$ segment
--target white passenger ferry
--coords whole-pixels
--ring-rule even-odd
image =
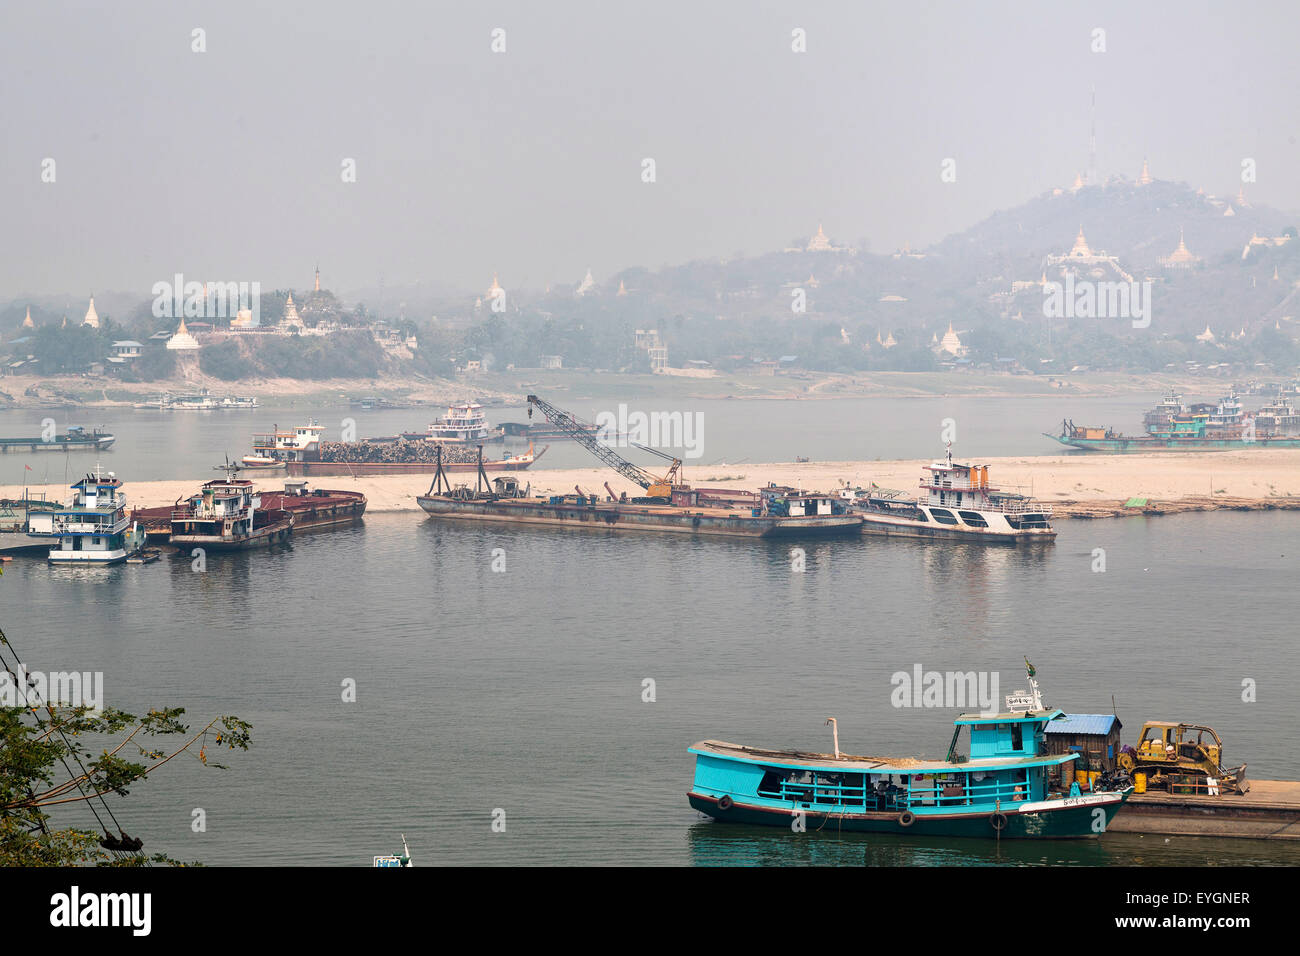
[[[920,485],[927,492],[924,498],[910,498],[903,492],[872,486],[870,490],[846,493],[852,500],[852,510],[863,518],[862,533],[915,537],[1015,543],[1024,540],[1051,540],[1057,534],[1050,525],[1051,507],[1025,495],[1002,491],[989,485],[988,466],[953,462],[950,451],[946,459],[926,466]]]
[[[144,545],[144,533],[134,526],[126,512],[126,497],[121,490],[122,484],[112,472],[102,475],[97,468],[96,473],[86,477],[71,486],[75,494],[65,507],[46,512],[32,512],[29,516],[29,534],[55,539],[47,560],[53,565],[109,565],[121,562]]]
[[[402,437],[408,439],[424,438],[431,441],[446,443],[470,443],[491,441],[501,438],[505,432],[499,427],[494,429],[489,425],[482,405],[471,402],[450,405],[446,414],[429,425],[426,434],[412,433],[403,433]]]

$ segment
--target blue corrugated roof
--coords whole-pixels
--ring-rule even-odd
[[[1117,718],[1113,715],[1083,714],[1068,714],[1064,717],[1047,723],[1044,731],[1049,734],[1083,734],[1104,736],[1109,734]]]

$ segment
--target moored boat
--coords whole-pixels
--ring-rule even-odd
[[[702,740],[688,749],[696,758],[694,782],[687,799],[694,808],[718,821],[792,828],[792,821],[801,819],[808,830],[829,826],[837,830],[952,837],[1018,838],[1090,838],[1101,834],[1133,790],[1122,777],[1117,790],[1083,793],[1075,782],[1066,791],[1054,785],[1061,766],[1079,759],[1079,753],[1045,754],[1045,726],[1065,716],[1063,710],[1040,708],[995,714],[971,713],[958,715],[946,760],[845,755],[839,751],[837,727],[833,754],[758,748],[715,740]],[[967,731],[968,753],[958,754],[962,730]]]
[[[1235,392],[1231,392],[1216,403],[1185,404],[1180,395],[1172,393],[1144,415],[1144,435],[1125,435],[1107,427],[1078,426],[1071,420],[1064,420],[1059,434],[1043,434],[1068,447],[1090,452],[1117,453],[1233,450],[1255,448],[1300,448],[1300,413],[1282,396],[1255,412],[1246,411]]]
[[[115,443],[115,435],[95,429],[88,434],[82,426],[71,426],[62,434],[53,434],[48,436],[30,437],[0,438],[0,452],[21,451],[58,451],[67,452],[80,450],[101,451],[109,449]]]
[[[1057,535],[1050,523],[1051,507],[1023,494],[1003,491],[989,484],[988,467],[953,461],[950,451],[946,459],[926,466],[920,484],[927,494],[922,498],[910,497],[903,491],[873,487],[864,491],[844,493],[851,499],[853,511],[862,517],[862,533],[897,536],[1013,544],[1030,541],[1050,541]]]
[[[204,483],[199,493],[172,507],[169,522],[170,543],[181,548],[199,547],[208,550],[241,550],[266,546],[285,541],[292,532],[294,519],[291,513],[282,509],[263,508],[261,496],[254,492],[251,480],[228,477]]]
[[[110,471],[106,476],[98,469],[72,485],[74,496],[63,508],[31,513],[28,517],[28,534],[53,539],[47,561],[52,565],[75,566],[117,564],[144,545],[145,534],[133,523],[126,511],[126,496],[121,492],[122,482]]]
[[[0,499],[0,553],[47,550],[51,547],[48,537],[32,533],[30,529],[30,521],[33,513],[58,511],[60,505],[56,502],[45,501],[44,497],[34,498],[26,491],[21,499]]]
[[[253,492],[260,501],[259,514],[283,514],[292,518],[293,531],[319,530],[355,523],[363,517],[369,500],[362,492],[328,489],[308,489],[305,480],[285,481],[283,490]],[[132,517],[153,541],[163,542],[171,539],[174,517],[180,504],[175,505],[137,509],[132,512]],[[243,469],[231,469],[232,473]]]
[[[445,415],[432,422],[424,433],[402,433],[401,438],[408,440],[425,440],[447,443],[463,443],[468,444],[503,440],[505,433],[500,425],[494,429],[489,425],[482,405],[472,402],[450,404]]]

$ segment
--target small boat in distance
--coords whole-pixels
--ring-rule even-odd
[[[126,497],[121,491],[122,483],[111,471],[105,476],[97,467],[96,471],[72,485],[74,496],[64,508],[34,512],[28,516],[28,534],[54,539],[47,560],[52,565],[111,565],[121,562],[144,546],[144,532],[138,528],[126,513]]]
[[[1051,507],[1028,496],[998,489],[989,484],[988,466],[954,462],[950,450],[946,460],[926,465],[919,485],[927,492],[925,498],[915,498],[902,491],[872,486],[868,489],[842,492],[852,501],[852,511],[862,517],[862,533],[898,536],[1017,544],[1024,541],[1052,541],[1056,534],[1050,523]]]
[[[115,443],[115,435],[95,429],[91,434],[86,432],[83,426],[69,426],[63,434],[52,433],[47,436],[7,438],[0,438],[0,452],[21,451],[56,451],[67,452],[80,450],[101,451],[109,449]]]
[[[219,400],[212,397],[208,389],[203,388],[196,394],[174,396],[164,391],[157,399],[138,403],[133,406],[138,409],[154,409],[166,411],[246,410],[259,408],[257,399],[252,397],[226,396]]]
[[[1084,451],[1107,453],[1210,451],[1255,448],[1300,448],[1300,412],[1280,394],[1273,402],[1254,412],[1245,410],[1234,390],[1215,403],[1185,404],[1179,394],[1171,393],[1144,415],[1142,435],[1124,435],[1108,427],[1076,426],[1072,420],[1063,420],[1060,435],[1043,434],[1064,445]]]

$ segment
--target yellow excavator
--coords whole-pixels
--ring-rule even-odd
[[[1222,742],[1216,732],[1208,726],[1162,721],[1148,721],[1144,725],[1137,747],[1123,747],[1117,758],[1118,767],[1130,774],[1141,773],[1147,775],[1148,787],[1179,793],[1244,793],[1250,789],[1245,776],[1246,765],[1226,769],[1222,764]]]

